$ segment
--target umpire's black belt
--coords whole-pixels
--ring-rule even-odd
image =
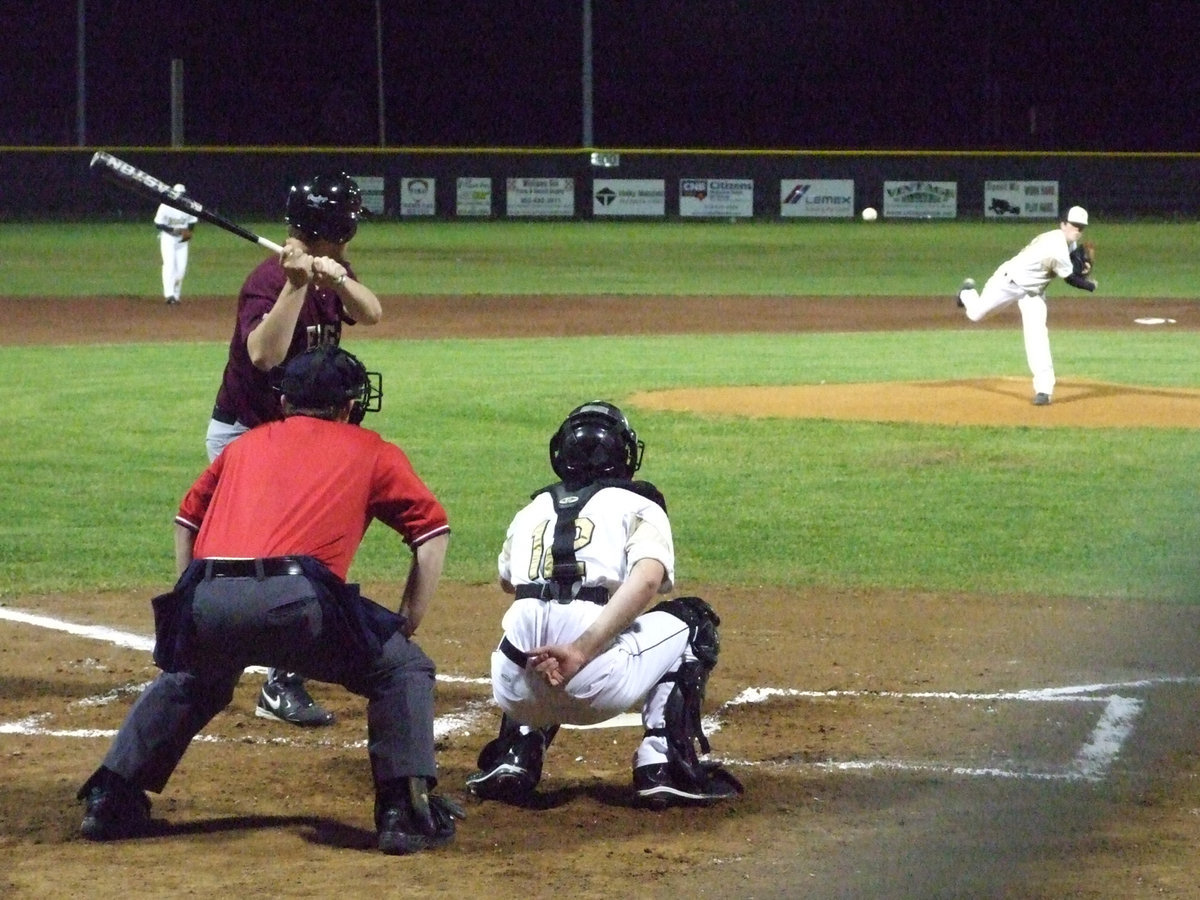
[[[228,559],[212,558],[204,560],[204,579],[229,577],[262,579],[268,577],[296,575],[304,574],[300,558],[292,556],[251,559]]]
[[[563,603],[571,602],[571,600],[581,600],[604,605],[609,601],[609,592],[604,586],[584,587],[580,588],[574,597],[568,597],[560,598],[556,596],[555,586],[550,583],[528,583],[515,586],[515,599],[540,599]]]

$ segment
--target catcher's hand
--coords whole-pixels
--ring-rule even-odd
[[[1095,244],[1091,242],[1085,242],[1077,245],[1075,249],[1070,252],[1070,256],[1073,268],[1073,275],[1089,276],[1093,268],[1095,256]]]

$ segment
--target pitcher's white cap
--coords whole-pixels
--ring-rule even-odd
[[[1079,206],[1073,206],[1068,211],[1066,218],[1066,222],[1080,227],[1084,227],[1088,225],[1088,214],[1087,210]]]
[[[173,191],[180,193],[185,193],[186,189],[185,185],[181,183],[176,183],[173,187]],[[1086,213],[1084,213],[1085,219],[1086,221]]]

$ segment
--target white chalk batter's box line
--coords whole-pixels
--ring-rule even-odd
[[[724,704],[716,715],[704,717],[704,730],[710,734],[722,728],[720,713],[736,706],[767,701],[772,698],[825,700],[852,698],[978,702],[1011,702],[1104,704],[1096,724],[1070,764],[1041,771],[1025,768],[975,767],[937,763],[888,760],[801,762],[774,762],[722,759],[725,764],[743,766],[806,767],[822,770],[845,772],[892,771],[980,777],[1045,780],[1098,781],[1106,776],[1133,731],[1144,701],[1127,693],[1170,684],[1200,684],[1200,677],[1178,676],[1119,682],[985,693],[974,692],[818,691],[777,688],[748,688]],[[139,651],[152,652],[154,639],[101,626],[90,626],[0,607],[0,619],[64,632]],[[52,714],[44,713],[0,725],[0,734],[19,734],[68,738],[111,738],[116,731],[84,729],[60,730],[42,727]],[[470,731],[492,705],[490,699],[468,703],[463,710],[436,718],[435,737]],[[74,705],[106,705],[125,695],[142,691],[146,684],[126,686],[94,697],[74,701]],[[593,727],[641,727],[640,715],[628,712]],[[490,679],[437,675],[438,681],[486,686]],[[265,744],[296,744],[291,738],[266,738],[254,742]],[[221,742],[229,739],[199,734],[197,741]],[[365,740],[344,744],[350,748],[365,748]],[[263,667],[250,667],[247,672],[266,673]],[[244,736],[235,740],[246,743]]]

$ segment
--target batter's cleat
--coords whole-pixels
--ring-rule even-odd
[[[545,747],[545,739],[542,731],[534,730],[524,734],[515,734],[509,740],[508,747],[493,760],[483,761],[489,747],[481,755],[480,770],[467,779],[466,786],[472,794],[482,799],[518,804],[529,800],[540,780]]]
[[[1051,401],[1051,396],[1048,394],[1043,392],[1039,392],[1034,395],[1032,402],[1034,406],[1043,406],[1050,405]]]
[[[131,838],[146,835],[151,831],[150,801],[144,792],[108,770],[101,770],[103,776],[94,778],[79,792],[79,798],[86,801],[85,815],[80,826],[80,833],[84,838],[94,841],[107,841]]]
[[[255,712],[256,716],[279,721],[303,727],[320,727],[332,725],[335,720],[335,716],[316,703],[305,689],[303,681],[290,679],[286,680],[265,681],[260,690]]]
[[[705,805],[737,796],[743,792],[741,783],[716,763],[702,763],[703,775],[699,780],[676,778],[668,762],[635,767],[633,774],[633,783],[638,805],[648,809],[661,810],[670,806]]]
[[[956,306],[959,308],[966,308],[961,296],[963,291],[975,289],[976,284],[973,278],[966,278],[963,282],[956,297]]]
[[[377,794],[375,814],[379,850],[390,855],[402,855],[443,846],[451,842],[456,832],[454,819],[465,819],[466,814],[458,804],[448,798],[429,795],[429,780],[419,777],[395,779]]]

